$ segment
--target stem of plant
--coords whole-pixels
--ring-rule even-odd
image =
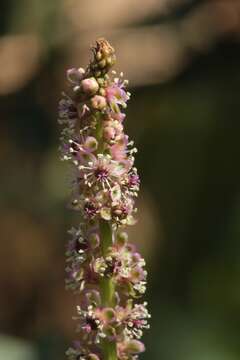
[[[106,307],[114,307],[114,301],[115,285],[111,277],[106,277],[101,280],[100,288],[101,292],[102,305]],[[104,258],[107,253],[108,248],[112,245],[113,239],[111,224],[107,221],[101,220],[99,226],[100,224],[100,232],[102,247],[102,254]],[[104,360],[117,360],[116,342],[112,341],[104,340],[103,339],[102,344],[104,356]]]

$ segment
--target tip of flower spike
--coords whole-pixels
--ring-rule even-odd
[[[101,38],[96,41],[96,45],[92,47],[92,49],[94,57],[90,65],[90,69],[94,76],[97,78],[104,76],[115,63],[116,61],[115,51],[113,47],[110,45],[108,41],[103,38]]]

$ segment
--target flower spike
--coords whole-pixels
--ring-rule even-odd
[[[139,193],[140,179],[134,164],[136,149],[124,131],[125,109],[131,94],[125,89],[129,81],[123,79],[122,73],[117,77],[115,71],[110,71],[116,60],[114,48],[104,39],[98,39],[92,50],[93,56],[87,68],[72,68],[67,71],[68,90],[59,102],[59,122],[62,126],[60,151],[62,160],[67,161],[72,167],[71,197],[70,204],[71,208],[79,212],[80,224],[69,231],[70,236],[66,251],[66,288],[71,290],[80,298],[75,317],[78,340],[65,352],[69,360],[137,360],[139,354],[146,349],[140,340],[144,329],[149,329],[148,320],[150,316],[147,309],[147,303],[134,303],[146,292],[146,273],[144,260],[134,246],[129,242],[125,227],[135,223],[135,200]]]

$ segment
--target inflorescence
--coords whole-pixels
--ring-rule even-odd
[[[115,71],[110,71],[116,60],[114,49],[105,39],[99,39],[93,49],[93,57],[87,68],[71,69],[67,71],[68,89],[59,103],[59,122],[63,127],[60,140],[61,159],[69,162],[72,167],[71,194],[70,207],[80,213],[81,221],[78,227],[71,229],[66,254],[66,288],[80,295],[75,317],[79,338],[66,353],[69,360],[138,360],[138,354],[144,351],[144,346],[140,339],[144,329],[149,327],[147,320],[150,316],[146,307],[146,301],[142,304],[135,303],[135,299],[139,298],[144,294],[146,287],[146,278],[145,261],[136,250],[135,246],[129,243],[125,227],[135,223],[135,200],[139,191],[140,180],[134,164],[136,149],[125,133],[123,124],[125,117],[124,111],[131,94],[125,90],[129,81],[123,79],[122,73],[117,77]]]

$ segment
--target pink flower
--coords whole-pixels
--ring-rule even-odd
[[[125,92],[124,87],[124,83],[120,81],[117,79],[114,83],[108,86],[105,90],[106,94],[106,98],[111,109],[114,113],[120,113],[119,105],[123,107],[124,108],[126,107],[126,103],[129,99],[129,95]]]

